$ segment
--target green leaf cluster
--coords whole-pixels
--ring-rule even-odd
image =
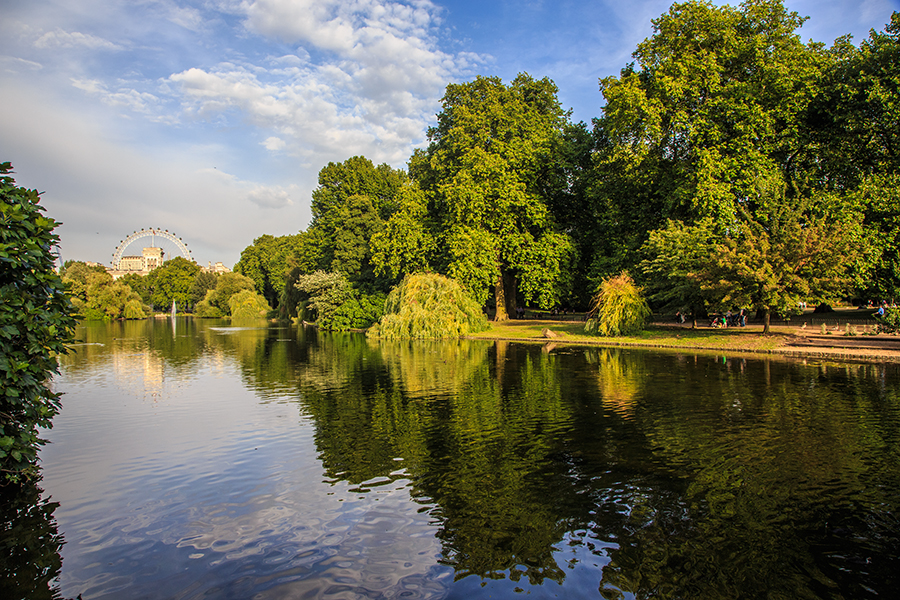
[[[489,326],[480,305],[458,282],[440,274],[408,274],[399,285],[390,292],[385,303],[384,315],[380,321],[368,330],[367,335],[374,338],[397,339],[449,339],[486,330]]]
[[[198,302],[194,310],[195,315],[202,318],[219,318],[232,315],[232,297],[247,291],[251,292],[254,296],[258,296],[255,290],[254,283],[250,278],[238,273],[233,272],[217,275],[216,286],[208,290],[203,300]],[[266,304],[266,313],[269,309],[263,297],[259,296],[261,300],[249,303],[249,297],[245,295],[240,298],[248,303],[246,310],[251,312],[257,307],[261,308],[262,304]]]
[[[591,308],[585,327],[587,333],[610,337],[634,334],[642,330],[651,317],[651,311],[639,288],[626,271],[614,277],[608,278],[601,282]]]
[[[299,275],[295,286],[307,299],[300,304],[300,318],[313,320],[321,329],[335,331],[344,331],[367,328],[381,316],[383,310],[385,297],[383,293],[364,294],[354,287],[343,273],[318,271],[307,275]]]
[[[89,321],[108,321],[122,319],[144,319],[151,315],[151,307],[145,304],[139,294],[124,281],[115,281],[102,265],[92,265],[79,261],[68,261],[61,270],[62,280],[71,294],[71,300],[80,318]]]
[[[6,481],[34,477],[37,472],[37,449],[44,442],[38,438],[37,428],[50,428],[52,418],[60,408],[59,396],[47,386],[47,379],[58,370],[57,356],[66,352],[65,344],[71,341],[75,323],[73,306],[65,291],[65,286],[56,271],[53,249],[60,241],[54,231],[59,223],[43,215],[37,191],[18,187],[10,175],[12,168],[10,162],[0,163],[0,292],[0,472]]]

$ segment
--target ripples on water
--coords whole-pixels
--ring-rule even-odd
[[[92,326],[78,330],[84,343],[66,360],[55,387],[66,396],[42,456],[44,494],[60,505],[42,524],[63,534],[62,568],[56,583],[63,597],[104,598],[441,598],[529,596],[633,598],[889,598],[898,585],[898,413],[897,369],[886,365],[819,364],[592,349],[579,350],[499,343],[373,343],[358,335],[321,335],[288,328],[241,328],[180,320],[174,331],[167,322]]]

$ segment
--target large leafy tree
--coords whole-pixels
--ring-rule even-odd
[[[811,100],[817,95],[823,70],[830,64],[831,56],[819,43],[803,43],[796,32],[805,19],[785,9],[780,0],[745,0],[738,8],[697,1],[674,4],[668,12],[653,21],[654,34],[639,45],[630,64],[616,77],[604,78],[600,84],[607,103],[598,125],[604,180],[596,192],[614,239],[622,239],[626,248],[635,249],[646,239],[647,232],[664,226],[667,218],[693,222],[705,218],[713,219],[720,230],[760,208],[766,202],[779,197],[788,201],[806,193],[803,126]]]
[[[811,106],[809,113],[809,144],[818,150],[817,165],[821,170],[820,177],[823,184],[838,190],[853,189],[869,177],[898,172],[900,168],[900,129],[897,125],[900,114],[900,14],[895,12],[883,32],[872,31],[869,38],[855,48],[847,38],[838,41],[831,52],[834,60],[822,81],[821,92]]]
[[[234,272],[242,274],[253,280],[257,292],[262,295],[271,306],[278,308],[281,293],[284,288],[286,279],[291,267],[291,259],[296,253],[301,244],[301,234],[288,235],[276,237],[266,234],[255,239],[252,245],[247,247],[242,251],[240,259],[234,267]]]
[[[66,294],[64,285],[55,270],[53,248],[60,241],[54,231],[58,223],[42,214],[38,192],[16,186],[11,175],[11,163],[0,163],[0,479],[4,481],[35,477],[37,473],[37,449],[44,442],[38,438],[38,428],[51,428],[51,420],[60,408],[59,396],[46,385],[48,378],[58,369],[57,356],[66,352],[65,343],[71,340],[75,323],[73,307]]]
[[[198,265],[179,256],[169,260],[146,276],[148,287],[151,291],[150,295],[151,303],[158,309],[166,309],[171,306],[173,301],[180,307],[187,307],[193,304],[191,290],[194,280],[201,270]]]
[[[371,262],[372,252],[369,242],[396,210],[398,195],[408,178],[405,172],[384,164],[376,166],[366,157],[356,156],[339,163],[330,163],[319,172],[319,187],[313,191],[311,207],[313,218],[309,231],[311,241],[316,241],[317,270],[344,273],[352,283],[374,285],[374,268]]]
[[[478,77],[472,82],[447,85],[437,126],[428,130],[429,147],[413,155],[410,172],[429,196],[433,217],[437,224],[447,273],[468,287],[476,299],[484,304],[493,286],[498,320],[506,319],[520,291],[524,299],[546,307],[556,302],[565,281],[573,246],[568,236],[559,230],[548,207],[547,185],[555,179],[553,153],[567,119],[557,100],[555,83],[546,78],[538,80],[522,73],[506,86],[498,77]]]
[[[859,218],[845,221],[813,216],[801,206],[786,208],[768,216],[765,222],[749,221],[737,222],[725,236],[716,234],[714,221],[707,219],[689,227],[671,220],[666,228],[653,232],[644,247],[648,257],[642,264],[653,298],[675,306],[690,307],[696,319],[697,307],[728,308],[751,308],[764,314],[764,334],[769,333],[770,317],[773,312],[788,314],[795,311],[800,301],[835,299],[852,286],[852,267],[857,261],[861,248],[862,227]]]

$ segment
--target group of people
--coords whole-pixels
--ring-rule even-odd
[[[722,314],[718,314],[711,315],[710,326],[718,328],[731,327],[745,327],[747,320],[747,310],[743,308],[736,312],[729,310]],[[677,323],[685,323],[686,319],[686,315],[680,311],[678,311],[675,318]]]
[[[736,312],[729,310],[722,314],[717,314],[713,316],[711,321],[710,326],[719,328],[734,327],[745,327],[747,319],[747,310],[743,308]]]

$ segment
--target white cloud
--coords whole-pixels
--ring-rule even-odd
[[[333,0],[257,0],[244,6],[248,31],[302,45],[295,54],[267,58],[266,65],[222,63],[212,68],[191,68],[170,76],[167,81],[181,86],[185,113],[202,118],[236,109],[252,125],[272,130],[279,142],[263,143],[269,150],[282,149],[295,156],[339,160],[353,154],[365,154],[377,162],[402,163],[423,138],[426,125],[434,116],[445,85],[482,61],[475,53],[452,55],[441,51],[435,38],[439,9],[428,1],[417,1],[407,4],[377,0],[354,0],[346,3]]]
[[[271,151],[278,151],[284,149],[286,145],[285,141],[275,136],[271,136],[262,142],[262,144],[265,148]]]
[[[37,62],[12,56],[0,55],[0,64],[3,70],[10,73],[16,73],[23,69],[30,71],[34,71],[42,69],[43,65]]]
[[[133,230],[151,226],[177,231],[202,265],[211,260],[235,264],[242,249],[263,233],[283,235],[305,228],[310,218],[308,205],[295,206],[291,198],[308,197],[315,178],[295,177],[296,185],[281,186],[269,182],[238,177],[211,167],[218,148],[205,146],[155,148],[146,144],[138,147],[120,144],[118,132],[100,124],[96,111],[87,112],[38,94],[32,87],[25,84],[14,87],[0,85],[0,105],[23,119],[0,119],[0,137],[15,168],[17,184],[43,190],[42,203],[51,217],[63,223],[59,230],[64,257],[107,263],[119,240]]]
[[[279,209],[294,205],[287,190],[276,186],[267,186],[259,185],[250,191],[247,197],[253,203],[263,208],[270,209]]]
[[[51,48],[55,47],[68,48],[80,47],[95,50],[121,50],[122,47],[105,39],[89,34],[77,32],[69,32],[57,27],[55,30],[44,34],[35,41],[34,45],[39,48]]]
[[[156,114],[156,108],[160,103],[159,98],[147,92],[142,92],[132,88],[123,87],[111,92],[104,83],[95,79],[72,79],[72,85],[78,89],[99,97],[104,104],[112,107],[121,108],[148,115]]]

